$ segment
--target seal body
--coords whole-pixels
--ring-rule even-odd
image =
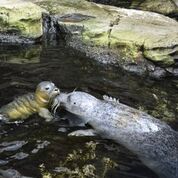
[[[79,116],[85,123],[89,123],[101,136],[105,138],[112,139],[118,143],[123,145],[136,154],[137,154],[143,163],[155,172],[162,178],[178,178],[178,133],[165,123],[145,113],[120,103],[115,100],[100,100],[84,92],[73,92],[68,94],[63,93],[56,97],[54,101],[54,105],[59,104],[65,108],[68,111]]]
[[[46,121],[50,121],[53,117],[50,113],[48,109],[50,105],[52,100],[55,96],[59,94],[59,90],[53,83],[48,81],[44,81],[39,84],[38,85],[35,92],[26,94],[17,98],[13,101],[6,105],[0,108],[0,111],[1,117],[7,118],[4,120],[12,121],[16,120],[25,119],[29,117],[31,115],[35,113],[37,113],[42,117],[46,119]]]

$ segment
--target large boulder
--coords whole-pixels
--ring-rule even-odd
[[[37,2],[37,4],[51,13],[55,18],[59,27],[59,31],[68,37],[69,44],[88,53],[92,57],[97,57],[99,60],[104,50],[108,54],[112,54],[112,56],[118,56],[113,59],[120,65],[125,65],[125,69],[127,69],[126,64],[143,63],[145,67],[145,58],[147,66],[148,61],[152,61],[153,63],[165,68],[175,65],[177,61],[178,43],[178,22],[165,16],[155,13],[137,10],[126,9],[110,6],[97,4],[81,0],[72,1],[70,0],[64,0],[60,1],[56,0],[48,0]],[[155,68],[146,66],[144,70],[149,69],[154,71]],[[161,75],[165,73],[162,70]],[[108,60],[112,60],[111,56]]]
[[[43,33],[42,26],[42,12],[46,12],[45,10],[38,6],[30,2],[26,2],[21,0],[1,0],[0,5],[0,41],[3,42],[23,42],[23,38],[35,39],[40,37]]]

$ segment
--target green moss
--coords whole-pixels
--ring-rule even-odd
[[[165,55],[164,50],[145,50],[144,52],[144,56],[152,61],[153,61],[160,64],[160,65],[165,66],[169,66],[173,64],[174,64],[174,60],[172,56],[168,54],[166,54]]]
[[[108,46],[108,34],[105,32],[101,33],[103,32],[98,33],[94,33],[89,31],[87,31],[83,33],[83,40],[86,44],[88,42],[92,43],[91,42],[96,46]]]

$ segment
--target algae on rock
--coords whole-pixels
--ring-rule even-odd
[[[0,4],[0,23],[1,21],[0,29],[0,33],[5,33],[14,34],[25,37],[30,38],[37,38],[41,36],[42,36],[43,32],[42,25],[42,12],[46,12],[45,10],[38,6],[30,2],[26,2],[19,0],[9,1],[11,0],[3,0]]]

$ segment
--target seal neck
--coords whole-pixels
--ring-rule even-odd
[[[44,92],[40,91],[36,91],[35,94],[35,99],[39,106],[44,107],[48,107],[50,100],[50,98],[48,94]]]

